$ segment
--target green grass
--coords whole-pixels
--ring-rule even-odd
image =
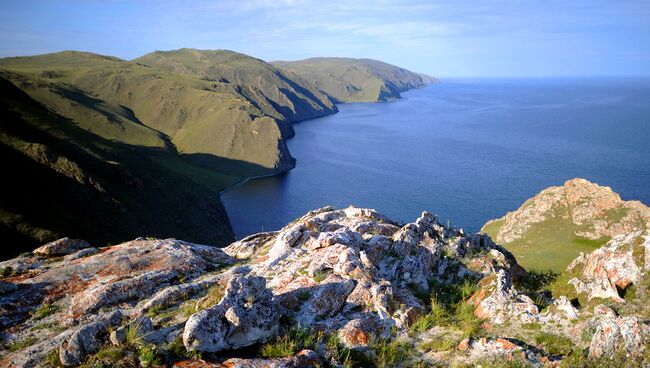
[[[7,350],[12,352],[24,349],[34,344],[34,343],[38,341],[38,339],[34,336],[29,336],[21,340],[15,341],[5,346],[6,350]]]
[[[535,334],[534,340],[536,344],[542,346],[544,350],[553,355],[566,355],[571,353],[574,349],[574,344],[571,340],[566,337],[560,335],[542,332]]]
[[[483,321],[474,315],[474,311],[475,307],[467,302],[471,295],[476,291],[478,286],[474,280],[466,279],[461,282],[450,284],[434,282],[430,284],[431,291],[430,298],[429,312],[421,316],[408,328],[411,335],[424,332],[435,326],[446,326],[455,328],[461,331],[463,337],[476,336],[482,334],[482,326]]]
[[[559,214],[553,218],[532,225],[522,238],[502,245],[514,254],[518,263],[527,269],[548,270],[558,273],[563,272],[570,262],[578,256],[580,252],[588,253],[605,244],[610,238],[604,238],[596,240],[591,240],[576,236],[575,232],[581,228],[568,220],[564,220]],[[482,232],[486,233],[494,239],[502,223],[500,220],[489,224],[483,228]]]
[[[45,303],[33,312],[33,319],[36,320],[40,320],[61,310],[61,307],[49,303]]]
[[[461,340],[456,338],[444,336],[437,336],[423,343],[418,346],[419,349],[425,351],[434,351],[438,352],[447,351],[454,349],[457,347]]]

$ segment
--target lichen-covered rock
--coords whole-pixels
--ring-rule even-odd
[[[485,224],[484,229],[496,222],[502,223],[494,237],[499,244],[506,244],[526,236],[527,232],[535,225],[559,215],[568,222],[578,226],[575,235],[591,239],[599,239],[605,237],[612,238],[616,236],[650,228],[650,208],[637,201],[624,201],[611,188],[597,185],[584,179],[577,178],[565,182],[563,186],[549,187],[524,203],[518,210],[508,213],[500,219],[494,220]]]
[[[637,284],[650,269],[650,235],[649,231],[643,231],[617,236],[605,245],[586,255],[581,255],[570,264],[566,271],[574,272],[577,276],[568,282],[574,286],[576,291],[585,295],[588,300],[595,298],[611,299],[620,302],[624,301],[618,290],[623,290],[632,284]]]
[[[549,358],[522,345],[517,340],[498,337],[494,338],[481,338],[477,339],[467,338],[460,342],[457,348],[461,353],[463,357],[467,357],[469,361],[476,361],[483,360],[494,361],[496,365],[501,361],[518,361],[529,366],[536,367],[541,367],[546,366],[550,362]]]
[[[44,245],[34,250],[33,253],[38,255],[47,256],[58,256],[70,254],[78,251],[84,248],[90,247],[90,244],[84,240],[72,239],[66,237],[51,242]]]
[[[260,277],[235,275],[229,282],[222,300],[214,307],[199,312],[191,316],[186,323],[183,333],[183,343],[187,349],[193,351],[216,352],[228,349],[235,349],[251,345],[263,341],[276,334],[280,315],[272,294],[266,287],[265,279]]]
[[[621,351],[626,354],[636,354],[640,356],[650,343],[650,327],[637,317],[633,316],[616,317],[609,314],[601,315],[596,325],[596,330],[589,345],[589,356],[597,358],[604,356],[609,358],[616,353]]]
[[[71,337],[62,343],[59,350],[59,360],[63,365],[70,366],[78,364],[82,362],[85,356],[98,350],[105,341],[108,336],[109,327],[117,326],[121,321],[123,316],[120,310],[117,310],[104,317],[94,322],[89,323],[77,329],[71,336]]]
[[[537,322],[539,315],[538,308],[528,296],[518,293],[512,285],[509,274],[503,270],[499,270],[493,277],[486,278],[482,282],[481,288],[471,297],[470,302],[476,306],[475,313],[477,317],[483,318],[499,324],[512,319],[518,319],[522,322],[527,323]]]
[[[426,212],[413,222],[400,227],[376,211],[351,207],[337,210],[328,207],[309,212],[279,231],[252,235],[221,249],[174,240],[137,240],[106,248],[85,248],[63,257],[26,256],[0,263],[6,276],[0,282],[0,320],[4,345],[21,346],[16,352],[1,351],[0,367],[38,367],[54,349],[65,364],[76,364],[105,344],[126,344],[126,331],[136,331],[140,342],[154,346],[170,361],[185,355],[180,349],[219,353],[203,355],[209,359],[176,362],[178,366],[298,367],[313,364],[340,365],[348,347],[369,359],[377,359],[376,343],[388,338],[411,347],[397,366],[408,367],[423,362],[437,364],[473,364],[482,359],[521,359],[534,366],[557,366],[557,357],[544,357],[536,347],[535,333],[556,334],[582,349],[590,347],[592,356],[608,356],[620,351],[644,350],[648,327],[637,304],[648,295],[645,285],[649,260],[647,233],[614,240],[603,249],[578,259],[570,272],[585,284],[605,281],[611,291],[630,288],[626,303],[612,301],[620,316],[610,308],[582,303],[584,299],[547,292],[535,294],[535,301],[546,308],[541,314],[529,296],[517,289],[526,274],[512,254],[483,234],[469,234],[460,229],[440,225],[436,217]],[[289,352],[307,348],[311,349],[283,359],[223,359],[221,351],[238,356],[231,350],[261,344],[288,344]],[[295,330],[313,332],[311,344],[291,343],[274,335]],[[473,337],[453,348],[466,332]],[[423,343],[431,343],[431,351],[417,351]],[[118,311],[121,321],[104,318]],[[491,337],[476,339],[476,329]],[[436,342],[449,350],[437,352]],[[438,302],[433,309],[431,297]]]

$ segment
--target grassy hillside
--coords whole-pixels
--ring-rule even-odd
[[[572,179],[560,186],[547,188],[526,202],[518,209],[508,213],[501,218],[487,222],[481,231],[488,234],[498,243],[503,245],[515,255],[519,263],[527,268],[541,270],[564,271],[568,264],[582,252],[588,253],[602,246],[615,236],[648,228],[650,221],[650,208],[637,201],[624,201],[608,187],[603,187],[583,179]]]
[[[0,114],[3,118],[0,127],[0,151],[2,169],[11,179],[3,181],[3,189],[0,193],[0,235],[5,239],[1,250],[2,258],[7,258],[46,242],[62,236],[85,238],[97,246],[141,236],[177,237],[214,245],[226,245],[234,239],[225,211],[218,200],[218,189],[235,183],[242,178],[223,175],[188,163],[179,156],[173,148],[162,145],[143,146],[127,144],[106,139],[78,127],[75,122],[49,111],[6,79],[0,77]]]
[[[369,59],[335,58],[312,58],[304,60],[288,62],[282,61],[271,63],[284,70],[292,72],[311,82],[338,102],[375,102],[399,98],[399,93],[408,89],[420,87],[435,81],[432,77],[412,72],[380,61]]]
[[[280,172],[293,167],[294,161],[286,148],[283,135],[287,124],[268,115],[237,90],[237,86],[203,79],[196,76],[165,71],[140,64],[94,54],[77,52],[62,52],[38,56],[0,59],[0,72],[16,85],[55,112],[73,120],[81,127],[105,138],[140,146],[161,147],[168,143],[174,144],[180,153],[218,171],[239,176],[254,176]]]
[[[336,108],[328,96],[321,92],[310,83],[290,72],[282,71],[270,64],[258,59],[242,54],[226,50],[209,50],[182,49],[170,51],[159,51],[147,54],[133,61],[167,71],[194,76],[204,80],[232,86],[249,100],[265,114],[280,120],[292,122],[313,118],[336,112]],[[290,125],[286,125],[287,129],[292,130]]]

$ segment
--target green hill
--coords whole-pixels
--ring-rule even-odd
[[[292,72],[309,81],[338,102],[372,102],[385,101],[400,97],[400,92],[413,88],[417,88],[436,81],[433,77],[412,72],[396,66],[372,59],[332,58],[321,57],[289,62],[283,61],[271,63],[284,70]]]
[[[277,173],[293,167],[294,161],[287,149],[284,140],[288,123],[275,119],[237,90],[237,85],[202,79],[193,75],[176,73],[96,54],[66,51],[59,53],[29,57],[0,59],[0,73],[35,99],[57,113],[73,120],[81,127],[104,138],[141,146],[161,147],[168,143],[174,144],[181,154],[213,169],[236,176],[253,176]]]
[[[227,217],[218,197],[219,192],[248,177],[276,174],[294,168],[295,162],[284,141],[294,134],[290,123],[337,112],[330,90],[322,87],[324,81],[232,51],[181,49],[150,53],[132,61],[85,52],[69,51],[33,56],[0,59],[0,79],[2,83],[2,135],[0,142],[4,150],[2,168],[15,176],[0,199],[1,232],[16,245],[8,252],[15,253],[18,248],[27,249],[61,235],[84,238],[97,245],[144,235],[171,236],[209,244],[226,244],[234,239]],[[399,91],[426,84],[428,78],[373,60],[324,59],[335,67],[352,63],[358,72],[338,75],[333,83],[359,86],[360,93],[374,95],[370,100],[383,100],[399,96]]]
[[[242,54],[226,50],[209,50],[181,49],[170,51],[159,51],[148,54],[134,60],[135,62],[155,67],[161,70],[190,75],[209,81],[231,85],[267,115],[288,122],[294,122],[326,115],[338,111],[328,96],[323,93],[310,83],[290,72],[280,70],[274,66],[261,60]],[[285,125],[290,130],[293,135],[291,125]]]
[[[568,264],[582,252],[587,253],[602,246],[615,236],[649,228],[650,224],[650,208],[637,201],[624,201],[611,188],[598,185],[580,178],[567,181],[564,185],[547,188],[526,202],[518,209],[498,219],[488,221],[481,230],[513,253],[520,264],[527,268],[560,272],[564,271]]]
[[[2,169],[7,175],[0,193],[0,234],[3,238],[2,258],[10,257],[62,236],[85,238],[97,246],[139,236],[186,237],[202,243],[221,245],[229,244],[234,238],[224,209],[217,199],[218,189],[235,183],[242,178],[223,175],[187,163],[161,137],[159,143],[154,139],[158,134],[142,129],[142,136],[154,143],[149,145],[134,145],[106,139],[80,128],[75,122],[49,111],[6,79],[0,78],[0,152]]]

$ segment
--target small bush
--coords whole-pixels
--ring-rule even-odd
[[[47,353],[45,360],[47,366],[52,367],[61,367],[63,366],[60,360],[59,355],[59,350],[57,349],[53,349]]]
[[[316,283],[319,283],[323,281],[326,277],[326,273],[322,271],[318,271],[314,274],[313,279]]]
[[[412,354],[413,347],[409,343],[396,340],[379,339],[371,345],[371,346],[376,355],[375,362],[375,366],[381,368],[394,367],[408,360],[408,359]]]
[[[522,323],[520,327],[526,330],[539,330],[541,329],[541,325],[538,323],[533,322],[531,323]]]
[[[296,328],[292,328],[283,336],[277,338],[262,345],[259,352],[260,355],[267,358],[273,358],[286,357],[294,354],[301,350],[306,349],[315,350],[322,340],[324,336],[322,332],[319,332],[315,334],[311,331],[298,327]]]
[[[161,365],[162,361],[160,356],[157,350],[155,345],[144,345],[138,349],[138,355],[140,366],[145,368],[150,367]]]
[[[293,340],[289,335],[285,335],[263,345],[260,350],[260,356],[267,358],[281,358],[291,356],[296,354],[297,350],[296,341]]]
[[[201,299],[201,301],[197,304],[196,309],[201,310],[207,309],[217,305],[223,297],[225,292],[225,288],[220,285],[214,285],[209,288],[205,297]]]
[[[0,268],[0,277],[3,278],[9,277],[15,275],[15,273],[12,267],[8,266]]]

